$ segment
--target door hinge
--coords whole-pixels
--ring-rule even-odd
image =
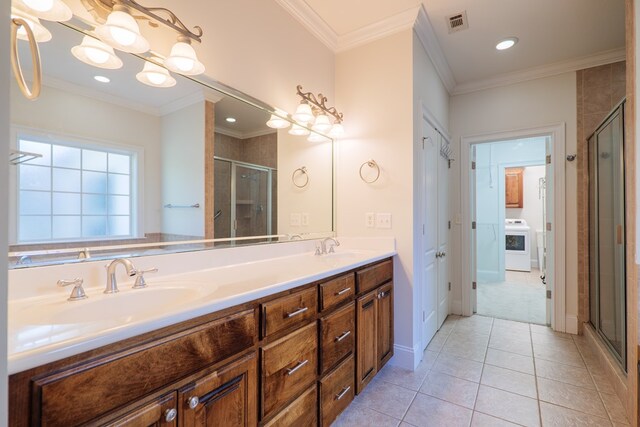
[[[547,224],[546,222],[546,230],[548,231],[552,231],[552,223],[548,222]]]
[[[426,313],[423,309],[423,313],[421,314],[423,314],[422,318],[423,316],[423,322],[427,321],[426,320]]]
[[[451,291],[451,282],[448,282],[448,290]]]
[[[423,150],[425,146],[425,142],[427,138],[428,137],[423,137],[422,140],[422,148]]]
[[[472,289],[475,290],[477,289],[477,284],[474,280],[474,282],[472,282]]]
[[[547,299],[551,299],[552,297],[552,292],[551,290],[547,290],[546,293],[546,297]]]
[[[451,229],[451,222],[449,219],[448,224],[448,229]]]
[[[476,223],[474,220],[472,223],[472,229],[475,230],[476,228]]]
[[[476,162],[474,161],[472,161],[471,165],[471,169],[474,170],[476,169]]]
[[[546,158],[546,164],[551,164],[551,155],[547,155]]]
[[[425,226],[423,223],[422,228],[422,233],[424,236],[425,232]]]

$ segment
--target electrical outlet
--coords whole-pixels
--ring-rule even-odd
[[[375,226],[375,213],[371,212],[369,212],[365,214],[365,226],[368,228],[374,228]]]
[[[378,213],[376,216],[376,226],[377,228],[386,229],[391,229],[392,227],[392,217],[390,213]]]
[[[302,227],[303,226],[309,226],[309,213],[302,213],[301,218]]]
[[[294,226],[299,227],[301,224],[301,214],[299,213],[291,213],[290,216],[290,226]]]

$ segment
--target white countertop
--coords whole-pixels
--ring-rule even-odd
[[[106,280],[103,265],[57,266],[45,271],[29,271],[10,274],[8,361],[9,375],[74,355],[141,334],[309,283],[395,255],[394,239],[386,239],[382,242],[371,239],[345,239],[349,242],[340,246],[333,255],[315,256],[311,249],[314,242],[300,242],[269,246],[230,249],[232,255],[221,249],[185,254],[173,254],[131,259],[142,270],[154,263],[170,274],[146,275],[148,289],[130,289],[133,281],[124,279],[123,269],[119,267],[118,273],[120,293],[105,295],[103,284],[85,282],[88,299],[71,302],[65,301],[72,288],[55,288],[55,281],[60,278],[76,277],[80,273],[91,278],[101,274]],[[225,262],[212,262],[215,257],[226,258]],[[173,264],[183,265],[186,270],[182,271]],[[306,250],[295,254],[290,253],[300,249]],[[272,257],[265,256],[264,251],[270,252]],[[157,301],[165,301],[160,307]],[[204,267],[196,270],[193,266]],[[216,266],[206,268],[207,264]]]

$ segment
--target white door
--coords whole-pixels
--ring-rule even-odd
[[[439,148],[436,130],[423,120],[423,146],[422,155],[423,170],[422,183],[423,207],[422,264],[421,302],[422,310],[422,343],[424,349],[438,329],[437,301],[437,261],[436,254],[438,250],[438,227],[437,218],[438,192],[437,183]]]
[[[438,280],[438,305],[437,309],[438,321],[438,328],[442,325],[449,312],[449,302],[448,247],[449,220],[448,205],[448,184],[449,162],[444,156],[438,154],[438,178],[437,182],[438,206],[438,266],[437,270]],[[439,136],[439,146],[446,143],[443,138]]]
[[[546,224],[543,224],[544,229],[545,251],[545,278],[547,294],[553,295],[554,281],[554,242],[555,224],[551,224],[554,217],[554,208],[553,185],[554,180],[553,167],[554,160],[552,156],[553,148],[551,142],[551,137],[546,137],[546,152],[547,158],[546,165],[545,188],[545,216]],[[551,297],[546,299],[546,323],[553,326],[553,306]]]

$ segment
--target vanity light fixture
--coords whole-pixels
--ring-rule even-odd
[[[168,70],[152,62],[146,61],[142,71],[136,74],[136,79],[142,83],[152,87],[165,88],[176,86],[176,80],[170,74]]]
[[[319,114],[315,119],[314,123],[312,127],[313,130],[320,133],[325,133],[331,129],[332,125],[330,121],[328,116],[325,114]]]
[[[99,40],[87,35],[85,35],[80,45],[72,47],[71,51],[74,56],[75,57],[86,64],[105,69],[118,69],[122,67],[123,63],[121,59],[116,56],[112,47]]]
[[[288,131],[289,134],[297,136],[305,136],[310,134],[310,131],[306,128],[302,126],[297,124],[293,124],[292,128]]]
[[[303,123],[305,124],[313,120],[314,116],[311,107],[306,100],[303,100],[298,106],[295,113],[292,115],[293,119],[299,123]],[[300,87],[302,86],[297,86]]]
[[[110,81],[110,79],[108,77],[100,75],[93,76],[95,80],[101,83],[109,83]]]
[[[41,19],[52,21],[64,22],[69,20],[72,18],[73,14],[70,8],[61,0],[16,0],[21,2],[33,15]]]
[[[310,92],[302,92],[302,85],[297,85],[297,94],[303,99],[298,106],[296,112],[293,116],[294,120],[305,123],[314,120],[312,128],[315,131],[333,137],[337,137],[344,134],[344,128],[342,124],[343,118],[343,114],[337,111],[336,107],[328,107],[326,104],[327,98],[320,93],[316,96]],[[317,141],[311,141],[311,136],[308,141],[317,142],[324,140],[323,138],[315,138]],[[333,117],[333,123],[330,121]]]
[[[282,118],[275,114],[271,114],[270,118],[266,123],[267,126],[274,129],[283,129],[288,128],[291,124],[289,121]],[[280,114],[286,116],[287,114],[288,113],[284,112],[277,110],[278,114]]]
[[[101,39],[106,43],[111,46],[122,51],[132,53],[143,53],[148,51],[150,47],[149,42],[141,35],[139,27],[135,19],[131,15],[126,7],[120,4],[115,4],[112,11],[107,18],[106,23],[96,28],[96,32]]]
[[[39,19],[35,16],[34,16],[23,8],[14,6],[11,12],[11,18],[18,18],[24,20],[32,31],[36,42],[46,42],[51,40],[52,36],[48,29],[41,24]],[[21,40],[28,40],[28,36],[25,28],[21,26],[17,31],[17,38]]]
[[[339,138],[343,136],[344,134],[344,128],[342,124],[340,123],[334,123],[331,128],[328,134],[331,138]]]
[[[508,49],[512,47],[518,42],[518,38],[516,37],[509,37],[502,40],[496,44],[495,48],[500,51]]]
[[[191,45],[189,39],[183,36],[179,36],[178,41],[172,47],[169,57],[166,58],[164,62],[165,66],[170,70],[185,75],[197,75],[201,74],[205,71],[205,67],[198,59],[195,50]]]

